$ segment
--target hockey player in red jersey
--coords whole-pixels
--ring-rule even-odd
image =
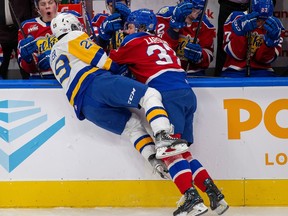
[[[169,47],[168,43],[156,36],[153,32],[155,31],[157,20],[155,14],[148,9],[141,9],[133,12],[128,16],[126,25],[127,27],[127,35],[121,45],[117,50],[111,50],[110,57],[119,64],[127,64],[128,68],[137,80],[145,84],[158,90],[162,96],[162,101],[167,111],[170,120],[174,127],[174,136],[187,140],[189,144],[193,144],[193,123],[194,113],[197,107],[197,101],[194,93],[187,81],[185,71],[181,68],[179,59],[173,49]],[[173,214],[174,216],[183,215],[200,215],[208,211],[192,182],[201,190],[209,195],[211,209],[216,211],[219,215],[224,213],[229,208],[223,195],[216,186],[206,170],[197,159],[193,158],[191,153],[188,151],[181,155],[165,158],[164,161],[167,166],[172,179],[180,191],[184,196],[183,202]]]
[[[24,21],[21,25],[24,32],[20,29],[18,33],[18,59],[19,63],[23,70],[30,74],[30,79],[55,79],[49,63],[49,58],[52,46],[56,43],[57,39],[53,36],[50,27],[50,23],[53,18],[57,15],[58,4],[58,0],[35,0],[34,2],[40,16],[36,18]]]
[[[106,4],[107,7],[111,15],[107,14],[100,13],[95,15],[92,21],[93,26],[94,26],[97,37],[97,44],[98,44],[107,51],[107,52],[114,47],[114,48],[119,47],[119,46],[123,40],[124,37],[123,32],[123,27],[126,20],[128,16],[131,12],[130,8],[130,0],[115,0],[116,4],[115,3],[115,8],[113,8],[112,1],[113,0],[105,0]],[[111,37],[113,36],[114,34],[115,38]],[[114,41],[111,41],[112,39],[113,38]]]
[[[253,77],[273,77],[277,75],[271,67],[271,63],[276,60],[282,50],[282,45],[284,33],[284,28],[280,20],[273,16],[273,4],[272,0],[252,0],[252,12],[250,13],[237,11],[232,13],[228,18],[224,26],[224,42],[223,46],[224,50],[227,54],[226,60],[222,71],[221,76],[226,77],[244,77],[248,76]]]
[[[201,23],[199,23],[199,19],[202,12],[204,12],[205,0],[184,0],[176,6],[167,6],[160,9],[156,15],[158,23],[156,32],[158,36],[162,38],[168,42],[172,48],[176,51],[177,55],[181,60],[181,65],[184,70],[186,70],[187,74],[193,76],[206,76],[205,71],[213,60],[214,56],[214,40],[216,36],[216,32],[215,28],[208,19],[208,18],[205,14]],[[195,44],[194,38],[199,24],[200,26],[200,30]]]

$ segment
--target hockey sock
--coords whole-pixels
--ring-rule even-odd
[[[207,191],[206,190],[206,185],[205,187],[204,182],[207,178],[211,178],[208,173],[207,171],[197,159],[193,159],[191,154],[190,152],[186,152],[181,155],[188,161],[189,161],[190,167],[193,174],[193,181],[196,186],[203,192]]]
[[[141,123],[141,121],[137,114],[133,113],[132,114],[126,125],[122,134],[128,136],[130,140],[130,142],[134,144],[135,149],[148,161],[149,156],[153,154],[155,154],[155,145],[153,140],[149,134],[147,132],[145,128]]]
[[[169,173],[173,181],[181,193],[182,194],[184,194],[186,190],[187,190],[192,187],[192,175],[188,161],[184,159],[181,155],[175,155],[177,156],[173,156],[163,159],[169,171]]]
[[[151,127],[154,134],[155,135],[159,132],[164,130],[165,131],[170,131],[171,125],[170,127],[170,122],[168,118],[168,115],[162,103],[162,97],[160,93],[156,90],[152,88],[148,88],[145,94],[141,99],[139,104],[144,108],[146,116],[146,118]]]

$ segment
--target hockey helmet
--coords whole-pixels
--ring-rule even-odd
[[[82,25],[78,19],[77,17],[70,13],[59,13],[51,22],[51,28],[53,35],[54,35],[58,38],[63,35],[69,33],[70,31],[74,31],[77,30],[82,31]]]
[[[125,0],[127,6],[130,7],[131,1],[132,0]],[[106,0],[106,5],[110,5],[108,4],[113,2],[113,0],[112,0]],[[115,2],[121,2],[124,0],[115,0]]]
[[[252,11],[258,12],[259,14],[259,18],[262,19],[266,19],[271,16],[273,15],[274,8],[272,0],[253,0],[252,7]]]
[[[153,31],[156,29],[157,19],[155,14],[149,9],[143,8],[145,9],[139,9],[132,12],[127,18],[126,24],[134,24],[137,30],[141,28],[145,29],[147,31]]]

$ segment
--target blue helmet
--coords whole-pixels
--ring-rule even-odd
[[[131,2],[130,0],[125,0],[127,6],[129,7]],[[106,3],[108,6],[110,2],[111,4],[113,0],[106,0]],[[115,0],[115,2],[121,2],[124,0]]]
[[[252,11],[260,13],[259,14],[259,18],[262,19],[266,19],[271,16],[273,15],[274,8],[272,0],[253,0],[252,7]]]
[[[141,28],[145,28],[148,31],[153,31],[156,29],[157,19],[154,13],[149,9],[143,8],[145,9],[139,9],[132,12],[127,18],[126,24],[134,24],[137,29]]]

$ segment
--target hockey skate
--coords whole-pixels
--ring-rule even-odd
[[[207,212],[208,210],[208,208],[204,205],[203,200],[198,193],[196,189],[192,187],[193,188],[188,189],[185,193],[181,198],[178,203],[178,208],[177,210],[173,212],[173,216],[196,216],[201,215]]]
[[[166,131],[162,131],[158,133],[157,133],[155,137],[156,159],[161,159],[176,155],[186,152],[188,150],[187,141],[185,140],[171,137]]]
[[[211,210],[216,212],[218,215],[222,215],[224,212],[228,210],[229,206],[225,200],[224,201],[224,196],[221,192],[209,177],[204,181],[204,185],[207,187],[206,192],[209,198],[210,202],[210,206]]]
[[[171,179],[169,173],[169,172],[165,164],[162,160],[158,159],[156,159],[155,154],[153,154],[149,156],[148,160],[151,165],[153,168],[153,173],[157,173],[162,177],[160,178],[167,179]]]

